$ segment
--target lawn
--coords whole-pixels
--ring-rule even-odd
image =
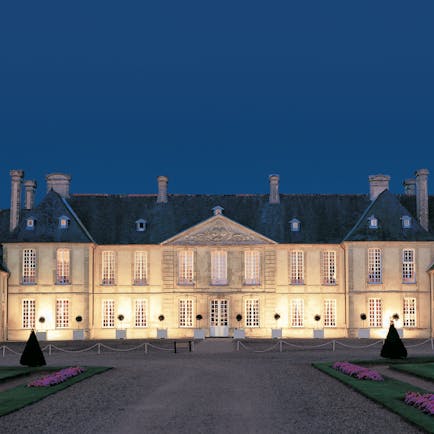
[[[434,363],[419,363],[417,364],[402,364],[390,366],[390,368],[417,376],[418,377],[431,381],[434,381]]]
[[[434,417],[426,414],[412,406],[405,404],[403,400],[406,392],[413,391],[427,393],[427,391],[397,380],[385,377],[385,381],[377,382],[378,381],[360,380],[344,374],[332,368],[332,363],[314,363],[313,366],[318,369],[347,385],[363,395],[399,415],[408,421],[430,432],[434,432]]]
[[[41,372],[41,376],[48,371],[60,370],[62,368],[49,368],[45,367],[35,368],[8,368],[0,368],[0,378],[2,383],[11,378],[23,377],[23,384],[0,392],[0,416],[13,412],[42,399],[50,395],[58,392],[76,383],[91,377],[91,376],[102,373],[112,368],[109,367],[86,367],[84,372],[61,383],[54,386],[44,387],[27,387],[26,376],[33,373]]]

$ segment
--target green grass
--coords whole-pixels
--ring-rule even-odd
[[[392,366],[389,368],[399,371],[405,372],[430,381],[434,381],[434,363],[422,363],[420,364],[404,364]]]
[[[12,367],[0,367],[0,384],[10,379],[15,378],[27,376],[39,372],[49,372],[59,370],[63,368],[51,367],[44,366],[42,367],[20,367],[14,366]]]
[[[426,414],[415,408],[404,403],[403,399],[407,391],[413,391],[427,393],[427,391],[397,380],[385,377],[385,381],[380,382],[365,380],[359,380],[342,373],[332,368],[332,363],[313,363],[314,367],[347,385],[368,398],[399,415],[408,421],[430,432],[434,432],[434,417]]]
[[[28,387],[24,377],[22,385],[0,392],[0,416],[2,416],[22,408],[38,401],[50,395],[58,392],[76,383],[86,379],[94,375],[99,374],[112,368],[109,367],[85,367],[85,371],[77,376],[71,378],[66,381],[55,386],[43,387]],[[50,368],[43,367],[39,368],[16,368],[21,370],[21,374],[11,376],[8,378],[12,378],[40,371],[44,372],[58,370],[62,368]],[[4,369],[5,373],[13,374],[14,370],[13,368]],[[26,369],[31,370],[31,372],[26,372]],[[0,372],[4,371],[0,368]]]

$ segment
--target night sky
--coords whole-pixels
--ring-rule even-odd
[[[45,173],[63,172],[72,174],[72,193],[156,193],[156,175],[169,176],[169,193],[267,193],[269,174],[279,173],[281,193],[367,193],[369,174],[383,173],[391,175],[391,191],[402,192],[401,182],[419,168],[430,169],[430,193],[434,193],[434,4],[433,0],[407,1],[204,1],[32,1],[1,1],[0,16],[0,208],[10,207],[10,169],[24,169],[27,179],[38,180],[38,200],[45,191]]]

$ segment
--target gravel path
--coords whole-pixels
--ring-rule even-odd
[[[49,365],[95,365],[114,366],[112,370],[90,378],[24,409],[0,418],[0,432],[11,433],[169,433],[314,433],[417,433],[421,431],[332,378],[311,367],[311,361],[341,360],[378,357],[378,348],[359,350],[318,350],[256,353],[238,352],[181,352],[177,354],[152,351],[146,355],[142,351],[68,354],[54,353],[46,358]],[[18,364],[19,356],[7,355],[0,362],[4,366]],[[431,355],[433,350],[420,350]]]

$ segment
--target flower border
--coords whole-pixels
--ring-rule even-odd
[[[26,386],[30,387],[45,387],[54,386],[63,382],[84,372],[84,368],[78,367],[71,367],[60,370],[45,376],[37,379],[31,382]]]

